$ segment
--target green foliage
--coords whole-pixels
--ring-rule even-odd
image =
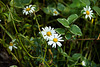
[[[71,25],[70,30],[70,32],[74,33],[73,34],[82,36],[82,33],[80,28],[76,25]]]
[[[59,18],[56,20],[64,26],[64,27],[69,28],[69,24],[68,20],[67,20],[64,18]]]
[[[78,15],[77,14],[73,14],[71,15],[67,18],[67,19],[70,25],[72,22],[76,22],[75,21],[78,17]]]
[[[64,11],[65,7],[66,8],[63,4],[59,3],[57,5],[57,9],[60,11]]]
[[[88,0],[79,0],[86,5],[90,6],[88,5],[90,5],[90,1]]]
[[[55,28],[56,32],[62,35],[65,35],[65,29],[61,28],[56,28],[56,30]]]
[[[24,8],[25,5],[29,5],[32,1],[33,0],[11,0],[10,5],[11,6],[13,6],[19,8]]]
[[[0,3],[0,30],[1,28],[0,35],[0,59],[1,59],[3,59],[3,52],[9,54],[7,54],[10,59],[10,60],[6,62],[8,63],[8,62],[15,65],[7,66],[6,67],[52,67],[100,67],[100,51],[99,47],[100,47],[98,44],[100,43],[98,40],[100,40],[100,34],[99,36],[100,30],[99,31],[100,27],[100,1],[98,0],[1,0]],[[54,35],[52,33],[48,33],[51,35],[49,36],[47,34],[47,32],[50,32],[50,31],[49,29],[48,31],[46,27],[46,32],[45,34],[44,32],[45,31],[43,28],[47,26],[48,27],[50,26],[57,32],[55,33],[61,35],[57,41],[57,42],[55,42],[54,41],[54,39],[52,40],[51,39],[47,40],[43,37],[47,36],[50,37]],[[85,17],[88,14],[83,14],[84,8],[84,7],[89,6],[95,11],[92,12],[93,14],[91,18],[91,20]],[[24,10],[30,14],[25,15],[23,11],[24,7],[31,5],[34,7],[34,11],[30,12],[27,11],[31,9]],[[56,9],[59,13],[58,15],[52,15],[55,13],[55,14],[57,13],[52,10]],[[85,62],[85,66],[81,64],[83,60]],[[51,41],[55,43],[51,44],[48,44],[49,41]],[[54,44],[55,45],[56,44],[56,48],[53,47]],[[12,47],[12,51],[8,48]],[[8,60],[5,56],[4,57],[5,60]],[[16,46],[11,46],[11,45],[15,45]],[[1,62],[2,61],[3,64],[3,61],[1,60],[0,61]],[[43,36],[44,33],[45,35]]]
[[[96,6],[93,7],[93,8],[100,17],[100,8]]]

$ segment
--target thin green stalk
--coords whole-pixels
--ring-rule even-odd
[[[44,60],[45,60],[47,49],[47,43],[45,49]]]
[[[20,62],[16,56],[11,52],[11,53],[15,58],[18,62]]]
[[[14,28],[16,32],[17,35],[18,33],[14,20],[13,16],[8,6],[7,7],[9,10],[12,20],[14,27]]]
[[[38,21],[36,17],[36,14],[34,12],[35,19],[38,26],[39,32],[41,33],[40,27]]]

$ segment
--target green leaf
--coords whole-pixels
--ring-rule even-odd
[[[29,28],[33,25],[31,25],[27,23],[27,24],[24,25],[22,29],[23,30],[25,28]]]
[[[50,14],[50,11],[48,7],[47,8],[43,8],[43,10],[46,14]]]
[[[67,18],[67,19],[69,23],[70,24],[75,21],[78,17],[78,15],[77,14],[73,14],[71,15]]]
[[[71,57],[75,60],[78,60],[81,56],[81,54],[77,53],[76,53]]]
[[[93,8],[100,17],[100,8],[96,6],[93,7]]]
[[[67,21],[65,18],[58,18],[57,21],[61,23],[64,27],[69,28],[70,28],[69,25],[68,19]]]
[[[56,28],[55,31],[60,34],[63,35],[65,35],[65,29],[61,28]]]
[[[65,37],[67,40],[71,39],[72,35],[73,34],[67,33],[65,36]]]
[[[65,7],[63,4],[59,3],[57,5],[57,9],[60,11],[64,11]]]
[[[11,6],[13,6],[19,8],[24,8],[25,5],[29,5],[32,1],[33,0],[11,0],[10,5]]]
[[[71,25],[70,29],[69,29],[71,33],[75,34],[76,35],[80,35],[81,37],[82,34],[81,29],[76,25]]]
[[[94,3],[94,5],[97,1],[98,0],[92,0]]]
[[[88,5],[90,5],[90,1],[88,0],[79,0],[86,5],[90,6]]]

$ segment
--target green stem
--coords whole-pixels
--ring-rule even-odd
[[[15,58],[18,62],[20,62],[16,56],[11,52],[11,53]]]
[[[44,59],[42,60],[45,60],[47,49],[47,43],[45,49]]]
[[[16,28],[13,16],[8,6],[7,7],[9,10],[13,23],[15,31],[16,31],[16,34],[18,34],[17,28]]]

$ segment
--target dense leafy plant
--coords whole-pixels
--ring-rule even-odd
[[[100,36],[99,34],[100,32],[99,28],[100,24],[100,6],[100,1],[98,0],[1,0],[0,3],[0,25],[1,29],[0,34],[0,49],[4,49],[5,49],[8,54],[11,58],[10,60],[13,62],[14,61],[15,61],[14,66],[13,63],[9,65],[11,66],[9,67],[18,67],[16,66],[23,67],[62,67],[89,67],[99,67],[100,65],[100,59],[99,44],[100,42],[98,41]],[[1,54],[0,54],[0,57],[2,57]],[[1,50],[0,52],[0,53],[3,51]],[[87,41],[90,40],[92,41]]]

